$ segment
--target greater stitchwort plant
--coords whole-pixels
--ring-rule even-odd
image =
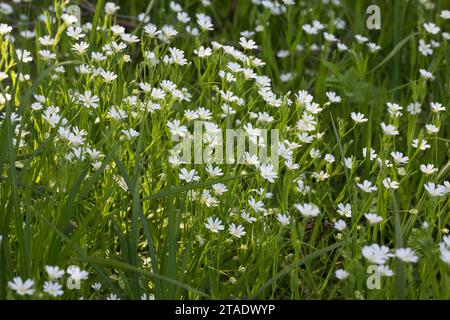
[[[269,299],[450,299],[449,171],[450,3],[445,0],[376,1],[316,0],[85,1],[48,1],[14,0],[0,3],[0,299],[219,299],[242,298]]]

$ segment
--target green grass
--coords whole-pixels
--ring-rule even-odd
[[[191,0],[179,3],[191,19],[186,25],[178,20],[168,1],[116,1],[121,9],[114,15],[105,15],[105,1],[79,1],[84,37],[77,40],[69,38],[63,16],[65,7],[59,0],[12,4],[13,13],[0,12],[0,22],[13,27],[12,31],[0,32],[0,72],[8,76],[0,81],[0,299],[104,299],[113,293],[122,299],[139,299],[143,294],[159,299],[446,299],[450,298],[450,267],[448,262],[450,213],[449,200],[450,143],[449,104],[450,49],[443,33],[450,32],[450,20],[440,17],[442,10],[450,10],[447,0],[434,1],[431,9],[419,1],[375,1],[381,8],[381,30],[366,29],[366,8],[374,1],[342,0],[340,5],[326,5],[317,0],[298,1],[279,14],[249,1],[212,1],[210,6]],[[274,182],[267,181],[256,166],[237,163],[212,164],[222,170],[223,176],[210,176],[205,163],[171,165],[169,157],[176,144],[167,123],[177,119],[193,135],[194,123],[184,113],[201,107],[211,111],[210,121],[223,129],[242,129],[248,122],[256,129],[279,130],[280,140],[299,144],[290,157],[299,168],[290,171],[283,156]],[[62,284],[63,295],[53,298],[43,287],[49,277],[45,269],[49,265],[64,269],[73,264],[90,273],[77,290],[66,288],[67,274],[55,282]],[[367,268],[373,263],[363,255],[363,247],[374,244],[387,246],[391,255],[384,264],[395,274],[382,277],[380,289],[367,288]],[[230,61],[271,79],[270,89],[280,101],[277,107],[264,100],[256,81],[228,68]],[[122,41],[110,29],[118,23],[140,40],[119,52],[108,54],[105,45]],[[145,12],[158,30],[170,24],[179,32],[168,43],[144,33],[146,22],[136,16]],[[159,100],[138,85],[143,82],[160,89],[163,80],[171,80],[178,88]],[[214,29],[194,35],[185,32],[185,26],[198,27],[196,13],[210,15]],[[33,280],[34,293],[22,296],[8,284],[15,277]],[[164,59],[172,47],[183,50],[187,65],[166,64]],[[322,111],[315,112],[295,97],[299,90],[308,90]],[[111,71],[118,77],[109,83],[99,74],[79,74],[83,66]],[[249,36],[259,46],[255,51],[238,45],[243,30],[255,32]],[[311,202],[321,210],[317,217],[306,217],[295,206]],[[406,262],[393,255],[398,248],[411,248],[419,261]],[[98,97],[97,108],[87,107],[76,96],[87,91]],[[179,178],[181,168],[195,169],[200,180],[188,182]],[[219,218],[225,229],[215,233],[206,228],[207,218]],[[333,33],[349,50],[339,51],[335,42],[326,41],[321,32]],[[301,27],[317,20],[324,26],[315,36]],[[420,40],[434,44],[432,54],[424,57],[418,49]],[[354,38],[359,33],[381,48],[374,52]],[[229,233],[230,224],[243,225],[246,234],[239,238]],[[16,49],[27,49],[34,59],[28,63],[20,62]],[[394,102],[402,107],[402,116],[391,116],[386,103]],[[441,196],[432,196],[424,187],[428,182],[441,186]],[[193,53],[201,46],[214,48],[211,56],[201,58]],[[408,163],[396,164],[390,154],[396,150],[409,158]],[[382,132],[381,123],[394,125],[400,134],[391,136]],[[338,213],[338,204],[351,204],[351,215],[345,217]],[[424,151],[412,146],[415,139],[426,139],[430,147]],[[80,55],[70,48],[83,40],[90,46]],[[357,186],[367,179],[378,190],[368,193]],[[274,121],[257,121],[251,113],[266,112]],[[426,31],[423,23],[434,22],[440,29],[436,35]],[[364,214],[375,213],[383,220],[371,226]],[[63,137],[66,129],[82,140],[79,145]],[[356,124],[350,113],[363,113],[368,122]],[[257,57],[266,64],[252,67],[244,57]],[[298,127],[309,116],[314,122],[310,131]],[[425,175],[419,166],[433,164],[437,171]],[[328,92],[333,90],[343,101],[330,104]],[[48,50],[57,56],[45,62],[39,50]],[[116,121],[108,113],[115,108],[126,116]],[[431,102],[440,102],[446,110],[432,113]],[[418,115],[407,110],[412,102],[422,105]],[[217,49],[212,41],[236,48],[240,53],[230,54],[231,47]],[[400,184],[396,190],[385,187],[387,177]],[[349,277],[340,281],[336,276],[336,269],[348,271]],[[250,199],[265,203],[260,211],[251,208]],[[131,128],[140,134],[128,140],[123,131]],[[433,73],[434,81],[420,76],[420,68]],[[92,59],[92,52],[102,52],[106,59],[97,62]],[[219,75],[220,70],[231,73],[235,81],[228,81]],[[376,150],[376,160],[363,153],[363,148]],[[228,191],[215,195],[216,184],[224,184]],[[251,223],[241,217],[242,210],[258,220]],[[85,148],[99,150],[97,160],[89,156]],[[288,214],[289,224],[280,223],[277,214]],[[346,222],[346,228],[339,231],[334,226],[339,219]],[[29,40],[20,33],[27,29],[37,34]],[[219,90],[243,99],[228,101]],[[427,123],[440,128],[436,134],[426,131]],[[155,65],[145,56],[151,51],[159,61]],[[46,35],[56,40],[52,45],[38,39]],[[149,111],[147,103],[159,103],[160,109]],[[300,133],[311,134],[311,142],[303,142]],[[42,109],[36,108],[37,95],[43,96]],[[279,57],[279,50],[288,50],[289,56]],[[221,110],[227,103],[236,113]],[[103,285],[99,291],[91,287],[95,282]],[[79,146],[82,158],[72,153]],[[59,112],[51,112],[51,106],[59,106]]]

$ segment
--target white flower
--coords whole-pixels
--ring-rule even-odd
[[[92,52],[91,55],[92,60],[96,61],[97,62],[103,61],[107,59],[107,57],[100,52]]]
[[[399,104],[391,102],[387,102],[386,104],[388,108],[388,111],[392,118],[393,117],[399,117],[403,114],[400,112],[402,109],[402,108]]]
[[[438,171],[438,167],[437,169],[433,164],[424,164],[420,165],[420,170],[424,173],[428,175],[432,174]]]
[[[335,272],[335,274],[336,278],[340,280],[344,280],[348,278],[350,274],[350,273],[346,271],[343,269],[337,269]]]
[[[202,193],[200,200],[200,202],[206,205],[206,207],[213,207],[217,206],[218,202],[218,200],[214,197],[211,194],[210,190],[203,190]]]
[[[264,204],[262,201],[257,201],[251,196],[248,201],[250,207],[256,212],[264,212],[267,210],[263,208]]]
[[[427,44],[424,40],[420,39],[419,41],[419,45],[418,49],[421,54],[425,56],[432,55],[433,53],[433,49],[432,49],[430,44]]]
[[[237,238],[240,238],[246,234],[244,227],[242,225],[238,225],[236,226],[233,222],[229,227],[229,231],[231,235]]]
[[[227,186],[221,183],[217,183],[212,185],[213,191],[215,194],[220,195],[228,191]]]
[[[72,265],[68,267],[66,271],[70,276],[73,280],[78,281],[87,279],[89,274],[87,271],[83,270],[81,270],[78,266]]]
[[[133,129],[134,128],[130,128],[128,129],[122,129],[121,132],[126,136],[124,137],[128,140],[131,140],[139,136],[139,132]]]
[[[348,51],[348,46],[343,43],[339,42],[337,44],[337,49],[342,52]]]
[[[274,168],[272,164],[268,163],[266,164],[264,164],[259,167],[260,174],[263,179],[267,180],[272,183],[274,183],[274,179],[276,179],[278,175]]]
[[[95,282],[97,283],[93,283],[91,286],[91,288],[95,290],[95,291],[99,291],[100,290],[102,286],[101,283]]]
[[[78,18],[75,16],[70,14],[64,13],[61,16],[62,19],[67,26],[71,25],[78,21]]]
[[[353,157],[351,156],[352,157],[348,157],[344,158],[344,163],[346,167],[346,168],[351,169],[353,168]]]
[[[347,225],[345,221],[341,219],[338,220],[338,221],[334,223],[334,228],[339,231],[341,232],[345,230],[347,227]]]
[[[335,162],[335,159],[334,155],[330,154],[325,154],[324,159],[326,162],[331,163]]]
[[[194,50],[194,54],[195,54],[200,58],[204,58],[212,55],[212,49],[208,47],[206,49],[204,46],[200,46],[199,48]]]
[[[446,193],[446,188],[440,185],[436,185],[435,183],[431,182],[427,182],[424,186],[425,190],[429,193],[429,195],[433,197],[444,196],[447,192]]]
[[[31,56],[31,52],[27,51],[28,50],[16,49],[16,54],[20,62],[27,63],[33,61],[33,57]]]
[[[111,2],[107,2],[104,7],[105,13],[108,15],[112,15],[116,13],[120,8],[120,6],[117,6],[115,3]]]
[[[198,25],[199,25],[201,30],[204,31],[209,31],[214,30],[214,28],[212,22],[211,17],[208,16],[202,13],[198,13],[197,15],[196,13],[197,21]]]
[[[395,252],[396,257],[403,261],[403,262],[410,263],[417,263],[417,262],[419,258],[411,248],[397,248]]]
[[[56,58],[56,54],[51,52],[52,51],[46,50],[40,50],[39,53],[43,61],[55,60]]]
[[[369,39],[366,37],[358,34],[354,36],[356,37],[354,38],[358,41],[357,42],[361,44],[362,43],[364,43],[368,41]]]
[[[160,35],[161,31],[156,29],[158,28],[153,24],[149,23],[151,24],[147,24],[144,28],[144,32],[151,38],[152,38],[156,37],[159,33]]]
[[[339,215],[344,216],[348,218],[351,217],[352,213],[352,210],[351,205],[352,204],[348,203],[344,205],[343,203],[339,203],[337,206],[337,211]]]
[[[61,278],[64,274],[65,272],[57,266],[52,266],[46,265],[45,268],[47,274],[50,280],[55,280]]]
[[[373,53],[379,51],[381,48],[381,46],[380,46],[375,43],[370,42],[368,43],[367,44],[368,49],[369,47],[369,51]]]
[[[420,139],[414,139],[412,142],[412,147],[417,148],[421,150],[425,150],[431,147],[427,142],[428,141],[424,139],[418,140]]]
[[[220,167],[214,167],[210,164],[208,164],[206,168],[206,170],[211,177],[218,177],[223,175],[223,173]]]
[[[440,28],[433,23],[429,22],[431,23],[424,23],[423,26],[425,30],[429,33],[434,35],[440,32]]]
[[[357,112],[359,113],[352,112],[351,115],[352,120],[356,123],[358,124],[367,122],[368,120],[369,119],[365,118],[364,114]]]
[[[386,125],[384,122],[380,124],[382,129],[384,133],[385,134],[389,136],[394,136],[399,134],[399,132],[395,126],[393,125]]]
[[[208,217],[207,219],[207,223],[205,223],[205,227],[211,231],[215,233],[217,233],[222,230],[224,230],[224,227],[222,223],[218,218],[212,217]]]
[[[377,157],[376,151],[374,149],[370,148],[370,160],[372,161],[376,159]],[[367,156],[367,148],[363,148],[362,150],[362,154],[365,159]]]
[[[185,24],[189,22],[191,19],[187,13],[185,12],[178,12],[177,15],[177,20]]]
[[[412,115],[417,115],[421,113],[422,112],[421,105],[420,103],[416,102],[414,103],[410,103],[407,107],[407,111]]]
[[[389,248],[385,246],[384,245],[380,247],[378,244],[373,244],[369,246],[364,246],[362,249],[362,255],[371,263],[382,265],[386,263],[391,255],[389,253]]]
[[[14,277],[12,281],[8,282],[8,286],[17,293],[17,294],[22,296],[27,295],[31,295],[33,294],[35,290],[31,288],[34,286],[34,281],[30,279],[27,279],[24,283],[23,280],[19,277]]]
[[[372,186],[372,183],[370,181],[366,180],[365,179],[361,185],[361,183],[357,183],[357,186],[363,191],[367,193],[369,193],[373,192],[377,190],[377,188],[376,186]]]
[[[64,292],[62,289],[62,285],[56,282],[48,281],[44,282],[43,291],[54,297],[56,297],[60,296],[64,294]]]
[[[450,249],[446,247],[441,244],[440,249],[440,259],[445,263],[449,265],[450,265]]]
[[[179,120],[175,120],[172,122],[168,121],[167,124],[168,127],[171,133],[174,138],[179,136],[180,137],[185,137],[187,134],[187,128],[184,126],[180,126],[180,122]]]
[[[442,10],[440,13],[440,17],[443,19],[447,20],[450,19],[450,10]]]
[[[397,181],[393,180],[390,179],[392,178],[385,178],[382,182],[385,188],[390,189],[394,189],[394,190],[399,188],[399,183]]]
[[[295,204],[295,207],[303,216],[308,217],[315,217],[319,215],[320,214],[320,210],[319,209],[315,204],[309,203],[306,203],[302,204]]]
[[[441,103],[432,102],[430,105],[430,107],[432,111],[432,112],[437,113],[442,112],[446,110],[445,107],[443,107]]]
[[[403,155],[403,153],[394,151],[395,152],[391,152],[391,155],[393,159],[396,163],[400,165],[408,163],[409,159],[409,158]]]
[[[419,72],[420,74],[423,78],[428,80],[429,79],[434,80],[435,78],[433,74],[425,69],[419,69]]]
[[[109,300],[120,300],[120,299],[116,294],[112,293],[109,295],[108,295],[106,299]]]
[[[171,47],[169,50],[171,57],[171,61],[175,64],[180,65],[182,66],[187,64],[187,61],[184,56],[184,52],[183,51],[176,48]]]
[[[138,43],[140,41],[138,37],[137,36],[132,34],[122,33],[120,36],[121,40],[129,44],[136,43]]]
[[[69,26],[66,32],[66,33],[69,37],[73,39],[78,40],[84,37],[86,35],[81,32],[83,32],[82,28],[78,27]]]
[[[39,41],[42,46],[53,46],[55,42],[55,39],[49,36],[50,35],[46,35],[42,37],[39,37]]]
[[[283,226],[285,226],[289,225],[290,221],[290,216],[288,214],[284,214],[278,213],[277,215],[277,219],[279,223]]]
[[[444,236],[442,241],[439,246],[440,254],[440,259],[445,263],[449,265],[450,265],[450,236]]]
[[[98,107],[98,103],[99,99],[96,95],[92,95],[91,91],[87,90],[84,94],[79,96],[78,99],[86,108],[94,108],[94,109]]]
[[[371,225],[374,225],[379,223],[384,220],[379,216],[375,214],[371,213],[367,213],[365,214],[364,215],[367,220],[368,220]]]
[[[256,42],[251,39],[247,40],[245,37],[241,37],[239,43],[243,48],[248,50],[257,49],[257,47]]]
[[[393,276],[394,274],[394,272],[388,267],[384,265],[379,265],[377,269],[379,274],[382,276],[389,277]]]
[[[116,79],[117,77],[118,76],[114,73],[110,71],[104,71],[104,70],[100,72],[101,76],[104,80],[106,83],[110,83]]]
[[[186,168],[182,168],[181,171],[181,173],[179,175],[179,179],[182,180],[187,181],[185,182],[189,183],[193,181],[197,181],[201,178],[200,177],[196,175],[196,171],[197,170],[193,169],[189,171],[188,172]]]
[[[12,31],[12,27],[4,23],[1,23],[0,26],[0,36],[2,36],[8,34]]]
[[[76,43],[72,46],[72,50],[81,55],[85,53],[89,46],[89,44],[88,43],[83,41],[84,42]]]
[[[426,124],[425,126],[425,130],[426,129],[428,134],[434,134],[438,133],[440,129],[436,126],[432,124]]]

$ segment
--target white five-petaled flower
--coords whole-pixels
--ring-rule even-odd
[[[189,171],[185,168],[183,168],[182,167],[181,172],[179,175],[180,180],[183,180],[189,183],[193,181],[197,181],[201,178],[195,174],[197,173],[195,169],[193,169]]]
[[[194,54],[195,54],[200,58],[204,58],[212,55],[212,49],[207,47],[206,49],[204,46],[200,46],[199,48],[194,50]]]
[[[340,280],[344,280],[348,278],[350,274],[350,273],[343,269],[337,269],[335,272],[335,274],[336,278]]]
[[[441,185],[436,185],[435,183],[431,182],[427,182],[424,186],[425,190],[429,193],[430,196],[435,197],[444,196],[447,192],[445,187]]]
[[[365,217],[371,225],[374,225],[379,223],[384,220],[384,219],[376,214],[371,213],[368,213],[364,214]]]
[[[20,62],[27,63],[33,61],[33,56],[32,58],[31,52],[28,51],[24,49],[25,50],[20,49],[16,49],[16,54]]]
[[[437,169],[433,164],[424,164],[420,165],[420,170],[424,173],[428,175],[430,175],[438,171],[438,167]]]
[[[205,227],[211,231],[215,233],[217,233],[222,230],[224,230],[224,227],[222,223],[218,218],[212,217],[208,217],[207,219],[207,223],[205,223]]]
[[[377,191],[378,188],[375,186],[373,186],[371,182],[367,180],[364,180],[362,184],[361,183],[357,183],[357,186],[363,191],[367,193],[371,193],[372,192]]]
[[[236,226],[233,222],[229,227],[229,231],[231,235],[237,238],[240,238],[246,234],[244,227],[242,225],[238,225]]]
[[[69,37],[73,39],[78,40],[84,37],[86,35],[82,33],[83,31],[81,27],[77,27],[69,26],[66,32],[66,33]]]
[[[290,216],[288,214],[284,214],[278,213],[277,215],[277,219],[279,223],[283,226],[285,226],[289,225],[290,221]]]
[[[419,72],[421,76],[425,79],[430,80],[434,80],[435,78],[433,74],[425,69],[419,69]]]
[[[78,281],[87,279],[89,274],[87,271],[83,270],[81,270],[78,266],[72,265],[67,268],[66,273],[70,275],[70,276],[73,280]]]
[[[110,71],[106,71],[102,70],[100,74],[103,79],[106,83],[110,83],[116,79],[117,79],[117,75],[114,73]]]
[[[184,137],[186,136],[188,132],[186,127],[180,125],[180,121],[176,119],[173,122],[169,121],[168,120],[167,125],[171,133],[174,138],[179,137]]]
[[[330,91],[325,93],[330,103],[340,103],[342,100],[343,99],[334,92]]]
[[[397,258],[398,258],[404,262],[409,263],[417,263],[417,262],[419,258],[411,248],[399,248],[395,250],[395,254]]]
[[[34,293],[34,289],[32,288],[34,284],[34,281],[30,279],[26,279],[25,282],[19,277],[15,277],[12,281],[8,282],[8,286],[17,293],[17,294],[22,296],[27,295],[31,295]]]
[[[392,178],[385,178],[382,183],[383,183],[384,187],[388,189],[394,189],[394,190],[399,188],[399,183],[397,181],[393,180],[390,179]]]
[[[311,203],[305,203],[301,204],[295,204],[295,207],[303,216],[308,217],[315,217],[319,215],[320,214],[320,210],[319,209],[315,204]]]
[[[364,246],[362,249],[362,254],[368,261],[372,263],[381,265],[385,264],[392,255],[389,253],[390,249],[386,246],[380,246],[377,244],[373,244],[369,246]]]
[[[245,37],[241,37],[240,40],[239,44],[245,49],[249,50],[256,49],[257,47],[256,42],[254,40],[250,39],[247,40]]]
[[[94,109],[98,107],[98,103],[99,99],[95,94],[94,96],[90,90],[88,90],[78,97],[79,102],[80,102],[87,108],[94,108]]]
[[[359,113],[352,112],[351,115],[352,120],[356,123],[359,124],[367,122],[368,120],[369,119],[365,118],[364,114],[357,112]]]
[[[264,179],[268,180],[269,182],[274,183],[274,179],[276,179],[278,175],[276,171],[275,170],[273,165],[269,163],[265,164],[260,165],[259,169],[261,177]]]
[[[81,55],[85,53],[89,46],[90,45],[86,42],[83,41],[79,43],[75,43],[72,47],[72,50]]]
[[[399,132],[395,126],[393,125],[387,125],[384,123],[382,123],[380,124],[384,133],[385,134],[389,136],[394,136],[399,134]]]
[[[337,206],[337,211],[339,215],[344,216],[348,218],[351,217],[352,213],[352,210],[351,205],[352,204],[348,203],[344,205],[343,203],[339,203]]]
[[[347,225],[345,221],[341,219],[338,220],[338,221],[334,223],[334,228],[339,231],[341,232],[345,230],[347,227]]]
[[[64,294],[64,292],[62,289],[62,285],[56,282],[51,281],[47,281],[44,283],[43,290],[43,291],[54,297],[56,297],[60,296]]]
[[[64,275],[65,271],[61,269],[57,266],[54,266],[46,265],[45,268],[47,274],[50,280],[55,280],[60,278]]]

